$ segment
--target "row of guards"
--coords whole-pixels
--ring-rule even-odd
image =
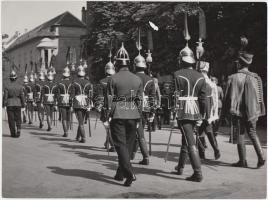
[[[69,130],[73,130],[73,111],[78,122],[76,140],[82,143],[86,142],[84,123],[88,118],[89,134],[91,138],[91,132],[89,112],[94,110],[99,113],[107,134],[105,144],[106,152],[117,151],[119,163],[114,179],[120,181],[126,178],[124,186],[130,186],[136,178],[130,162],[139,146],[143,157],[139,164],[149,165],[149,157],[152,152],[152,124],[156,116],[156,111],[161,105],[157,100],[154,79],[145,73],[152,60],[152,52],[149,48],[146,60],[141,54],[140,28],[138,28],[137,55],[134,60],[136,74],[129,72],[130,57],[123,43],[112,61],[112,41],[110,46],[109,61],[105,67],[106,77],[95,86],[85,78],[85,67],[81,62],[77,69],[77,79],[71,79],[69,60],[63,71],[63,78],[57,84],[54,80],[55,71],[52,69],[48,71],[46,80],[44,73],[40,72],[39,81],[35,81],[32,74],[29,79],[25,76],[24,94],[21,96],[26,96],[27,110],[22,112],[25,117],[28,112],[29,124],[32,124],[34,107],[36,106],[41,128],[43,127],[44,116],[46,115],[48,127],[47,131],[51,131],[52,124],[57,125],[57,111],[59,111],[64,132],[63,137],[68,137]],[[182,142],[178,165],[176,167],[176,174],[181,175],[188,155],[194,172],[187,180],[198,182],[203,180],[200,158],[205,160],[205,145],[204,132],[213,148],[216,161],[221,156],[217,141],[212,129],[212,123],[219,119],[218,112],[218,95],[216,83],[208,77],[209,63],[202,59],[204,52],[202,40],[206,38],[206,33],[204,13],[201,12],[199,17],[200,33],[196,53],[197,63],[194,54],[187,44],[191,38],[188,31],[187,18],[187,13],[184,19],[185,28],[184,35],[187,45],[179,52],[179,65],[181,69],[175,72],[173,83],[174,87],[171,103],[171,126],[165,159],[167,162],[170,143],[176,122],[182,136]],[[244,49],[248,42],[245,37],[241,37],[241,48],[238,54],[238,58],[240,65],[244,66],[243,62],[249,65],[252,61],[253,55],[247,53]],[[257,95],[257,100],[262,109],[258,116],[265,115],[261,80],[256,75]],[[251,137],[259,159],[258,167],[264,165],[264,157],[256,133]],[[149,134],[149,150],[144,135],[144,128],[147,123]],[[243,160],[239,160],[234,166],[243,167],[247,166],[244,154]],[[232,131],[236,128],[231,127],[231,138],[239,137],[240,131]],[[239,155],[243,154],[241,145],[237,140]],[[148,22],[152,29],[158,30],[157,26],[151,22]],[[13,70],[11,76],[17,76]],[[115,71],[116,66],[119,72]],[[97,123],[96,117],[95,128]]]

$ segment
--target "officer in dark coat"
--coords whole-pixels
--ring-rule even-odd
[[[84,67],[80,64],[78,68],[78,74],[77,72],[78,77],[73,83],[73,91],[71,97],[73,100],[73,108],[75,112],[78,122],[78,127],[76,139],[78,141],[81,143],[86,143],[84,124],[86,113],[90,111],[92,107],[92,103],[93,87],[91,83],[87,80],[85,79],[85,75],[86,75]]]
[[[139,145],[143,158],[144,159],[138,163],[144,165],[149,165],[149,155],[147,146],[146,141],[144,135],[144,129],[145,125],[149,120],[149,118],[153,118],[154,112],[153,114],[155,95],[155,90],[154,83],[152,78],[145,74],[146,67],[146,62],[144,57],[143,57],[139,54],[134,60],[135,67],[137,72],[136,75],[142,80],[143,96],[142,117],[142,118],[139,124],[140,125],[138,129],[137,130],[137,139],[135,140]],[[150,125],[148,122],[148,128],[151,128]],[[136,149],[133,150],[137,150],[137,147]]]
[[[175,81],[175,99],[176,97],[175,106],[178,112],[176,112],[178,123],[179,128],[182,134],[182,143],[177,170],[177,174],[181,175],[187,158],[188,153],[190,160],[194,173],[192,176],[187,178],[187,180],[199,182],[202,181],[201,163],[195,141],[194,134],[194,127],[198,121],[201,123],[200,121],[205,112],[206,106],[206,85],[205,80],[202,74],[194,70],[193,66],[195,62],[194,56],[192,51],[188,46],[181,50],[179,60],[180,58],[180,64],[182,68],[174,73]]]
[[[100,90],[98,96],[99,99],[100,97],[100,103],[101,105],[100,110],[101,114],[100,119],[103,123],[106,130],[107,137],[105,142],[104,145],[107,150],[108,146],[108,142],[110,147],[109,151],[111,152],[114,152],[115,150],[113,141],[111,135],[109,131],[110,131],[109,123],[107,123],[108,121],[108,111],[106,108],[109,100],[105,98],[105,97],[107,93],[107,86],[109,79],[110,81],[111,76],[115,74],[115,69],[114,65],[111,61],[111,52],[110,54],[110,61],[106,64],[105,69],[106,77],[100,80]]]
[[[41,106],[41,93],[43,86],[45,83],[45,76],[44,72],[40,72],[39,77],[39,82],[38,80],[35,84],[34,95],[35,102],[37,106],[38,117],[39,119],[40,125],[39,123],[39,128],[42,128],[43,127],[44,119],[44,107]]]
[[[113,102],[107,107],[110,111],[109,115],[111,119],[110,125],[111,127],[111,132],[114,143],[115,148],[118,155],[119,166],[116,174],[114,178],[117,180],[121,181],[126,177],[125,186],[130,186],[134,180],[136,180],[130,161],[130,155],[132,151],[133,147],[133,143],[135,139],[137,126],[137,121],[139,121],[141,117],[141,110],[137,109],[140,105],[139,101],[142,95],[142,83],[139,77],[129,71],[129,56],[122,42],[122,47],[118,50],[116,57],[116,67],[120,70],[116,74],[112,76],[108,83],[107,90],[107,100],[111,95],[113,98]]]
[[[71,96],[73,88],[72,82],[70,79],[70,70],[68,66],[67,65],[64,69],[63,74],[63,78],[58,84],[58,104],[61,115],[62,124],[64,133],[63,136],[64,137],[68,137],[68,129],[69,129],[71,124],[70,123],[72,108],[72,101]]]
[[[42,108],[44,106],[46,113],[47,117],[47,121],[48,127],[47,131],[51,131],[52,129],[53,112],[56,110],[57,102],[57,84],[54,80],[54,72],[51,70],[49,70],[47,74],[47,81],[44,83],[41,94],[41,104]],[[55,117],[54,120],[56,120]]]
[[[9,126],[11,135],[11,137],[20,137],[21,127],[21,107],[24,111],[25,109],[25,99],[24,95],[23,86],[19,83],[17,81],[17,76],[14,70],[12,70],[10,76],[10,83],[5,86],[4,91],[4,105],[7,109],[7,113]]]

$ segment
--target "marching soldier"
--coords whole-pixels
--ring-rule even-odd
[[[34,75],[32,72],[30,76],[29,82],[26,81],[26,76],[25,79],[25,90],[27,97],[26,95],[27,102],[27,106],[28,114],[29,124],[32,124],[33,120],[33,115],[35,103],[34,100],[34,86],[35,88],[34,79]]]
[[[182,134],[182,143],[177,170],[177,174],[182,175],[188,153],[190,160],[191,164],[194,171],[193,176],[186,178],[186,180],[198,182],[201,182],[203,178],[201,170],[201,164],[197,148],[195,143],[194,132],[194,128],[197,122],[201,120],[205,112],[206,106],[206,85],[205,80],[202,74],[194,70],[193,67],[195,62],[194,55],[191,49],[186,44],[186,48],[182,49],[179,55],[179,61],[182,68],[174,73],[175,81],[175,99],[176,97],[175,105],[177,112],[176,112],[178,123],[179,128]]]
[[[23,81],[23,88],[25,100],[26,105],[25,106],[25,110],[22,111],[23,117],[23,123],[26,123],[27,122],[26,118],[27,120],[27,109],[28,111],[27,104],[27,91],[26,87],[28,87],[29,82],[27,74],[25,74]]]
[[[238,72],[230,76],[229,76],[226,90],[225,101],[225,110],[232,116],[233,122],[236,127],[234,134],[238,137],[237,146],[239,158],[238,162],[233,164],[233,166],[238,167],[247,167],[246,153],[245,140],[244,142],[245,132],[246,131],[249,137],[252,142],[258,158],[257,168],[259,168],[265,164],[264,154],[261,145],[260,141],[256,133],[256,124],[259,117],[265,115],[265,107],[263,97],[263,91],[262,80],[256,73],[250,72],[248,68],[249,68],[251,64],[253,59],[253,55],[247,52],[243,49],[238,52],[238,57],[236,61]],[[241,37],[241,44],[245,43],[244,46],[247,46],[248,41],[245,37]]]
[[[212,122],[216,121],[219,118],[218,113],[218,93],[216,84],[212,82],[208,76],[209,66],[209,62],[199,61],[199,69],[200,71],[203,75],[205,79],[206,85],[206,92],[207,98],[206,98],[208,109],[208,114],[205,116],[207,120],[203,120],[202,124],[199,128],[198,133],[199,131],[199,139],[198,143],[199,155],[201,159],[205,159],[205,137],[204,132],[206,134],[212,147],[214,151],[215,160],[219,159],[220,157],[220,153],[215,135],[214,136]]]
[[[39,80],[37,83],[36,81],[34,93],[36,105],[37,105],[37,109],[39,121],[40,123],[39,128],[42,128],[43,127],[44,117],[44,107],[41,106],[41,95],[42,89],[45,83],[45,76],[44,72],[40,72],[39,76]]]
[[[63,78],[58,84],[58,104],[61,115],[61,117],[63,129],[64,132],[63,137],[68,137],[68,129],[69,129],[71,124],[70,123],[72,108],[72,100],[70,97],[72,93],[73,85],[72,87],[72,82],[70,79],[70,70],[68,66],[67,65],[64,69],[63,74]]]
[[[78,122],[78,127],[76,139],[78,141],[81,143],[85,143],[86,141],[84,125],[84,123],[87,112],[91,110],[92,106],[93,85],[87,80],[85,79],[85,75],[86,75],[84,67],[80,64],[78,68],[78,74],[77,72],[78,77],[73,83],[73,90],[71,98],[73,99],[73,108],[76,114],[76,115]]]
[[[42,88],[41,95],[41,107],[44,107],[47,117],[47,123],[48,127],[47,131],[51,131],[52,130],[51,125],[52,127],[52,120],[56,120],[54,116],[53,118],[53,113],[57,108],[56,109],[57,101],[57,85],[54,81],[54,72],[51,70],[49,70],[47,74],[47,80],[44,84]]]
[[[107,122],[108,122],[108,110],[107,110],[105,105],[107,105],[109,100],[105,98],[105,97],[107,93],[107,84],[111,77],[111,76],[115,74],[115,68],[112,62],[111,61],[111,51],[109,56],[110,60],[106,65],[105,68],[106,77],[100,80],[101,88],[101,90],[99,96],[102,100],[101,105],[102,103],[101,110],[101,114],[100,119],[104,124],[107,134],[106,140],[104,144],[105,148],[108,149],[108,143],[111,148],[107,151],[114,152],[115,150],[112,138],[110,134],[109,135],[110,128],[108,123],[104,123]]]
[[[107,98],[113,97],[113,101],[108,107],[110,113],[109,115],[111,119],[110,124],[112,137],[116,151],[118,155],[118,159],[119,165],[114,179],[122,182],[125,177],[124,186],[130,186],[134,180],[136,180],[130,161],[130,155],[132,151],[135,138],[136,134],[137,124],[141,117],[141,112],[138,107],[139,105],[135,104],[135,100],[138,102],[142,95],[142,83],[139,77],[138,77],[129,71],[129,57],[128,53],[124,47],[123,42],[121,47],[118,51],[116,55],[116,67],[120,70],[116,74],[111,77],[108,83],[107,90]]]
[[[20,137],[21,129],[21,110],[25,110],[25,100],[23,88],[17,81],[17,76],[16,72],[12,69],[10,76],[10,83],[5,86],[4,91],[4,105],[7,109],[8,122],[10,130],[11,136],[12,137],[16,137],[16,138]]]
[[[140,55],[140,52],[139,54],[134,60],[135,67],[137,72],[136,75],[142,80],[143,95],[142,117],[139,124],[139,128],[137,130],[137,139],[135,140],[136,144],[138,142],[143,158],[143,160],[139,162],[139,164],[144,165],[149,165],[149,155],[147,146],[146,141],[144,135],[144,128],[147,121],[148,123],[148,129],[151,129],[149,121],[149,118],[153,118],[154,113],[153,112],[154,101],[155,95],[155,90],[154,83],[152,78],[145,74],[146,66],[147,68],[145,58]],[[136,149],[133,150],[137,150],[137,147]]]

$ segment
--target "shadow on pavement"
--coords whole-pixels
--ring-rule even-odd
[[[65,141],[69,142],[72,141],[73,142],[71,139],[65,138],[59,136],[59,137],[52,138],[42,137],[43,136],[39,137],[41,139],[39,140],[53,141]]]
[[[93,154],[77,151],[72,151],[68,150],[67,152],[71,152],[74,153],[79,156],[83,158],[94,160],[103,161],[113,161],[117,162],[117,157],[116,153],[110,153],[109,157],[107,153],[107,155]]]
[[[178,148],[178,152],[170,152],[169,151],[167,160],[170,161],[177,162],[179,158],[179,156],[180,148]],[[152,156],[154,156],[160,158],[164,160],[166,156],[166,151],[152,151]],[[180,147],[181,146],[179,145],[176,147]]]
[[[64,148],[76,149],[87,150],[92,150],[97,151],[106,152],[106,148],[105,150],[103,146],[103,148],[90,146],[82,145],[74,145],[59,143],[57,143],[58,145]]]
[[[51,133],[47,132],[48,133],[44,132],[38,133],[40,132],[36,133],[38,132],[29,132],[29,134],[39,136],[57,136],[58,134]]]
[[[51,166],[46,167],[52,171],[50,172],[57,174],[65,176],[81,177],[83,178],[90,179],[103,182],[106,183],[116,185],[123,185],[117,182],[110,180],[114,178],[112,177],[107,176],[102,173],[101,173],[94,171],[85,170],[75,169],[64,169],[59,167]]]

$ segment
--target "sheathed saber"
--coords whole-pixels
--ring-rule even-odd
[[[97,114],[98,115],[97,113],[96,115],[96,119],[95,123],[94,130],[96,130],[98,118]]]
[[[90,118],[90,111],[88,111],[88,118],[89,132],[89,137],[91,137],[92,136],[91,131]]]
[[[170,144],[173,131],[173,127],[171,127],[170,133],[167,146],[166,154],[165,158],[165,162],[167,162],[168,155],[169,153],[169,148]]]

